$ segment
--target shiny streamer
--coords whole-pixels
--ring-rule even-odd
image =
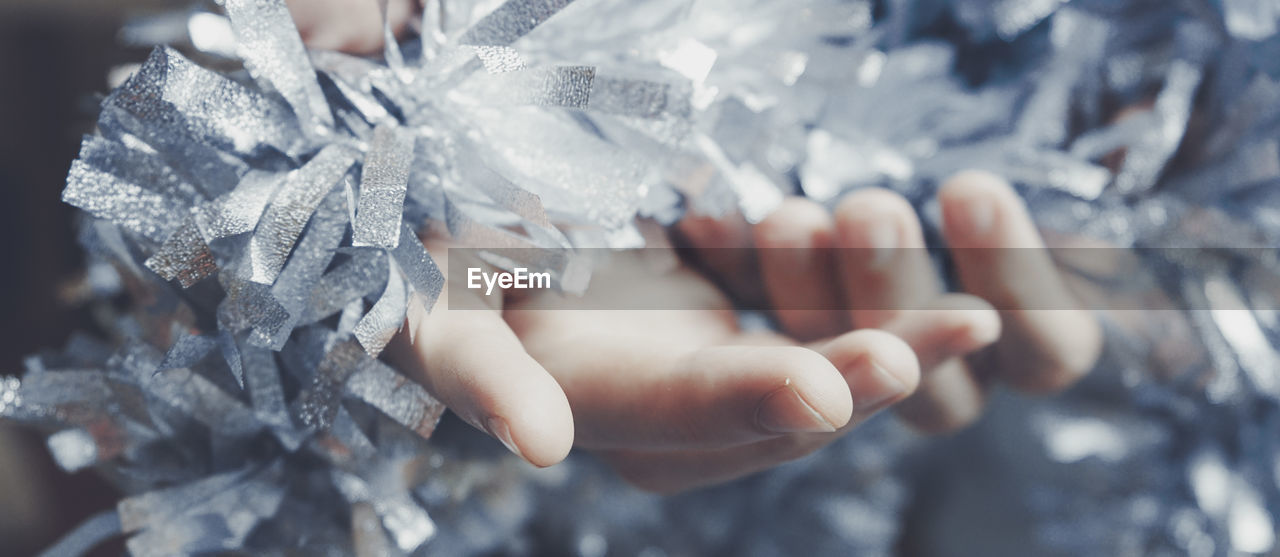
[[[217,265],[212,253],[204,240],[196,223],[192,220],[185,225],[167,239],[158,252],[145,262],[146,267],[167,280],[177,280],[184,287],[189,287],[217,272]]]
[[[251,280],[261,284],[272,284],[283,267],[300,233],[323,198],[338,182],[355,160],[356,154],[350,149],[337,144],[325,148],[303,167],[293,172],[272,200],[249,243],[247,257]]]
[[[403,327],[407,310],[408,298],[404,283],[395,273],[388,277],[386,288],[371,310],[361,319],[352,332],[358,341],[371,356],[379,355],[395,334]]]
[[[440,270],[413,230],[406,224],[401,227],[400,240],[398,246],[389,253],[403,272],[409,283],[420,296],[422,305],[429,310],[433,307],[443,288],[445,280]]]
[[[276,91],[288,101],[302,126],[303,132],[311,135],[324,133],[334,125],[333,117],[319,85],[314,77],[314,70],[288,9],[283,2],[255,0],[225,0],[224,5],[239,43],[239,53],[245,61],[246,65],[258,80]]]
[[[487,46],[507,46],[524,36],[565,7],[571,4],[574,0],[508,0],[466,32],[461,41],[464,45]]]
[[[383,125],[374,129],[372,142],[364,164],[359,193],[359,204],[355,215],[353,244],[357,246],[372,246],[393,249],[399,244],[401,218],[414,147],[413,138],[406,131]]]
[[[335,188],[327,196],[313,216],[313,221],[296,247],[271,291],[271,296],[287,315],[283,320],[266,322],[255,329],[249,341],[277,351],[281,350],[311,301],[312,290],[331,261],[347,229],[347,201],[344,194]]]
[[[28,358],[22,379],[0,379],[0,416],[44,428],[55,460],[66,469],[101,468],[128,494],[118,513],[130,552],[141,556],[197,553],[406,554],[893,554],[906,532],[948,547],[999,555],[924,519],[914,504],[963,509],[966,489],[941,502],[919,476],[971,484],[993,524],[1027,524],[1008,545],[1035,554],[1142,555],[1267,554],[1277,548],[1277,329],[1263,262],[1229,251],[1221,265],[1186,261],[1159,246],[1275,245],[1280,240],[1277,70],[1271,62],[1280,10],[1270,1],[1086,2],[987,0],[836,1],[688,0],[612,3],[523,0],[427,3],[420,37],[388,43],[381,60],[304,50],[282,1],[225,0],[226,17],[196,9],[176,15],[191,35],[172,38],[230,66],[241,61],[252,79],[203,67],[163,46],[103,102],[96,135],[85,139],[62,195],[87,214],[81,235],[92,258],[85,292],[104,298],[139,293],[137,312],[98,302],[94,313],[123,346],[75,340],[65,350]],[[591,270],[565,264],[574,247],[641,246],[637,216],[669,224],[688,212],[762,219],[788,194],[801,194],[831,206],[850,190],[893,188],[918,207],[930,238],[940,230],[935,191],[951,173],[975,166],[1009,177],[1045,229],[1126,250],[1151,274],[1090,266],[1082,281],[1106,296],[1144,292],[1171,305],[1158,319],[1103,315],[1112,342],[1101,369],[1064,397],[1032,405],[997,399],[990,417],[956,443],[924,443],[881,418],[816,456],[736,485],[660,500],[631,492],[586,458],[531,478],[523,467],[430,437],[444,407],[417,384],[373,358],[399,328],[432,307],[444,281],[418,232],[449,233],[452,241],[486,248],[485,262],[549,271],[566,293],[584,289]],[[905,458],[923,453],[918,477],[900,474]],[[125,33],[132,40],[163,35],[141,22]],[[1156,276],[1159,286],[1131,284],[1132,275]],[[114,529],[108,518],[79,546]],[[954,473],[982,469],[999,483]]]

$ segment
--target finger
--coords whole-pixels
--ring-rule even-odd
[[[814,202],[799,198],[787,198],[776,211],[753,229],[755,244],[759,250],[760,270],[771,306],[783,330],[802,341],[813,340],[834,335],[848,328],[844,314],[839,309],[841,301],[834,260],[830,257],[835,229],[834,221],[826,209]]]
[[[641,448],[645,449],[710,448],[742,444],[796,432],[834,431],[848,422],[853,408],[848,389],[832,364],[814,351],[794,346],[722,346],[705,348],[667,359],[629,343],[614,350],[602,346],[594,349],[596,357],[577,364],[547,363],[566,390],[578,424],[578,445],[591,448]]]
[[[980,298],[963,294],[946,294],[929,303],[927,309],[907,310],[883,325],[883,329],[903,339],[914,349],[922,369],[929,369],[953,358],[968,355],[992,344],[998,340],[1001,332],[1001,324],[998,313],[992,306]]]
[[[303,40],[311,48],[342,51],[358,54],[372,54],[383,48],[383,17],[378,0],[285,0]],[[398,35],[406,28],[416,5],[413,0],[388,0],[386,18],[390,21],[392,30]]]
[[[837,242],[841,249],[839,259],[845,298],[852,309],[851,318],[856,327],[877,327],[894,318],[902,309],[919,308],[940,294],[942,290],[926,251],[920,224],[911,205],[899,195],[882,189],[865,189],[846,196],[836,208]]]
[[[913,349],[897,336],[880,330],[864,329],[845,334],[816,346],[815,350],[826,358],[840,373],[846,384],[853,402],[853,415],[851,423],[845,425],[846,430],[885,408],[910,396],[917,388],[921,379],[919,361]]]
[[[688,215],[675,226],[678,243],[689,249],[691,256],[688,261],[689,265],[707,276],[729,294],[750,306],[761,307],[765,298],[762,281],[758,280],[758,262],[754,251],[751,227],[741,214],[736,213],[719,218],[696,215]]]
[[[997,368],[1001,378],[1016,388],[1033,392],[1050,392],[1065,388],[1091,369],[1097,359],[1101,346],[1101,334],[1097,323],[1089,313],[1080,309],[1063,283],[1021,199],[1003,179],[984,172],[971,171],[959,174],[948,181],[939,193],[944,223],[944,233],[951,248],[961,282],[967,291],[985,299],[999,310],[1004,327],[1003,336],[996,347]]]
[[[845,248],[841,252],[842,271],[856,326],[882,327],[900,336],[916,351],[925,374],[917,393],[898,407],[899,415],[911,426],[923,432],[938,433],[954,430],[969,424],[979,416],[985,403],[985,384],[973,375],[972,367],[957,358],[993,342],[1000,329],[998,317],[988,304],[969,296],[940,296],[942,291],[926,251],[920,224],[912,206],[899,195],[883,190],[863,190],[845,198],[837,209],[839,240]]]
[[[878,411],[908,396],[918,382],[919,368],[913,352],[904,342],[889,334],[878,331],[854,331],[818,347],[842,372],[855,401],[854,417],[837,432],[788,435],[741,446],[707,450],[649,452],[626,450],[606,452],[604,456],[623,478],[643,489],[664,493],[675,492],[732,480],[805,456],[833,441]],[[887,395],[886,383],[903,385],[903,392]]]
[[[566,395],[547,371],[526,353],[517,337],[495,310],[449,310],[447,284],[432,313],[417,323],[412,342],[402,333],[389,349],[388,355],[395,364],[418,380],[463,420],[495,437],[513,452],[537,466],[548,466],[563,460],[571,449],[574,438],[573,416]],[[484,301],[478,300],[470,307],[483,307]]]
[[[903,312],[884,328],[899,336],[915,349],[923,368],[929,371],[913,396],[894,407],[898,414],[905,422],[923,433],[936,434],[955,430],[970,424],[980,416],[986,400],[986,381],[970,372],[971,368],[960,358],[993,344],[1000,336],[1000,320],[995,310],[980,299],[965,295],[945,295],[937,301],[934,309]]]

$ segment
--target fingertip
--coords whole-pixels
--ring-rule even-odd
[[[496,414],[488,418],[485,423],[487,431],[515,454],[538,467],[548,467],[563,461],[572,449],[574,438],[574,422],[567,400],[557,388],[556,393],[530,394],[524,395],[524,404],[514,411],[507,412],[505,417]]]
[[[839,371],[827,358],[815,351],[804,347],[778,347],[770,349],[779,351],[789,364],[785,374],[792,382],[795,389],[805,401],[835,429],[845,426],[853,417],[853,401]]]
[[[473,421],[502,443],[516,455],[539,467],[551,466],[566,458],[574,442],[574,419],[567,397],[556,381],[528,355],[521,352],[494,360],[495,364],[504,361],[509,374],[508,379],[492,378],[483,386],[477,385],[468,402],[473,406],[472,413],[480,418]]]
[[[826,344],[821,351],[843,376],[853,399],[855,415],[868,415],[910,396],[920,384],[920,367],[916,354],[906,342],[894,335],[883,331],[868,329],[846,334]]]
[[[828,233],[833,227],[833,221],[827,210],[819,204],[805,198],[789,197],[784,200],[776,210],[753,228],[756,245],[763,248],[788,248],[793,247],[806,248],[819,246],[823,243],[820,235]]]
[[[962,294],[951,294],[943,297],[937,305],[939,312],[935,312],[936,318],[946,321],[944,325],[953,330],[952,337],[952,350],[958,354],[968,353],[993,344],[1000,339],[1002,328],[1002,323],[999,312],[988,302],[975,296]]]
[[[914,209],[906,199],[897,193],[878,188],[869,188],[854,192],[844,197],[836,207],[835,217],[840,245],[845,248],[886,250],[896,248],[908,242],[903,239],[904,232],[919,228]]]
[[[1005,178],[989,171],[977,169],[971,169],[956,173],[947,179],[939,190],[939,196],[945,199],[952,199],[978,195],[1016,196],[1011,185]]]
[[[837,219],[855,219],[869,213],[891,213],[901,215],[914,215],[914,211],[909,201],[896,192],[875,186],[854,191],[844,196],[837,205],[835,212]]]
[[[890,333],[878,330],[868,330],[864,332],[870,343],[871,349],[870,358],[903,383],[906,389],[904,395],[908,395],[918,387],[920,380],[920,368],[916,354],[907,343],[897,336]]]
[[[548,466],[564,460],[573,444],[575,435],[573,415],[567,397],[557,381],[525,351],[514,334],[495,312],[456,311],[434,314],[419,324],[417,343],[401,353],[400,365],[409,368],[426,388],[446,404],[461,419],[498,440],[515,454],[537,466]]]
[[[1023,201],[1007,180],[990,172],[979,170],[969,170],[954,175],[943,184],[938,194],[942,215],[944,233],[954,247],[1040,247],[1037,233]]]

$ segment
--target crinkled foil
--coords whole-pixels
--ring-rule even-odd
[[[354,235],[353,244],[357,246],[374,246],[392,249],[399,244],[401,218],[414,147],[413,138],[407,131],[383,125],[374,129],[372,142],[363,169],[359,193],[359,202],[354,223]]]
[[[261,284],[273,284],[286,263],[299,236],[324,197],[335,187],[354,161],[356,154],[351,150],[339,145],[333,145],[325,148],[303,167],[294,171],[276,193],[249,241],[246,258],[251,280]]]
[[[78,551],[122,530],[136,556],[223,552],[257,554],[857,555],[1223,555],[1275,553],[1280,515],[1280,352],[1273,277],[1278,262],[1241,249],[1280,243],[1280,68],[1274,59],[1280,9],[1271,1],[850,0],[426,1],[417,35],[389,44],[380,60],[305,50],[282,0],[224,0],[225,16],[200,9],[132,24],[126,36],[139,43],[185,28],[177,39],[248,73],[204,69],[171,47],[161,47],[103,103],[97,129],[71,167],[62,198],[87,213],[81,236],[91,257],[89,290],[107,300],[128,286],[140,307],[128,314],[105,302],[99,312],[119,347],[76,337],[63,352],[30,357],[21,378],[0,378],[0,416],[49,431],[49,447],[61,467],[103,469],[128,494],[115,512],[95,518],[50,550]],[[686,212],[763,219],[786,195],[801,194],[829,206],[859,187],[890,187],[917,205],[930,238],[938,233],[937,186],[953,172],[976,167],[1002,174],[1014,183],[1051,239],[1128,249],[1149,274],[1062,265],[1100,297],[1149,296],[1169,302],[1167,311],[1104,313],[1109,343],[1100,369],[1067,395],[1045,402],[998,395],[980,425],[945,441],[923,441],[884,416],[814,457],[733,484],[670,498],[640,495],[587,457],[541,472],[473,447],[475,436],[435,429],[444,407],[421,386],[374,358],[406,322],[434,306],[445,279],[417,233],[428,227],[489,251],[489,263],[549,271],[563,291],[580,291],[591,272],[564,264],[575,247],[637,247],[636,217],[670,223]],[[1170,246],[1227,248],[1221,262],[1188,261]],[[527,259],[504,258],[501,248],[519,248]]]
[[[282,2],[251,0],[225,0],[224,4],[239,46],[238,51],[246,66],[258,81],[276,91],[289,102],[305,134],[325,134],[334,123],[333,116],[319,84],[315,79],[313,67],[286,5]]]

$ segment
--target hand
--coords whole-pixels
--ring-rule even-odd
[[[917,394],[896,407],[902,418],[922,431],[934,433],[960,429],[980,416],[989,385],[997,378],[1024,392],[1051,393],[1070,385],[1093,367],[1101,349],[1101,331],[1093,315],[1079,308],[1063,282],[1020,198],[1004,180],[984,172],[966,172],[953,177],[939,191],[944,234],[965,293],[945,294],[925,250],[921,226],[909,202],[896,194],[880,189],[861,190],[842,199],[833,216],[812,201],[789,198],[777,212],[750,231],[742,224],[735,231],[710,222],[686,228],[686,234],[700,244],[750,236],[757,247],[763,284],[783,330],[804,339],[852,329],[879,328],[906,339],[919,357],[923,375]],[[800,248],[838,248],[836,260],[813,258],[799,263],[792,254]],[[848,307],[848,312],[786,308]],[[822,300],[844,300],[844,305],[822,304]]]
[[[499,439],[511,450],[535,465],[547,466],[562,460],[576,440],[578,445],[601,450],[633,482],[655,490],[676,490],[740,476],[811,452],[880,409],[906,397],[919,381],[915,357],[900,340],[876,331],[861,331],[803,348],[779,336],[741,334],[725,299],[703,278],[687,271],[674,276],[661,294],[689,296],[692,306],[707,309],[666,312],[530,311],[506,307],[509,324],[503,320],[503,309],[449,311],[447,290],[430,316],[418,324],[413,345],[401,334],[388,356],[419,379],[465,421]],[[367,53],[382,47],[381,23],[375,0],[290,0],[289,5],[305,41],[312,47]],[[401,27],[411,11],[407,2],[392,1],[388,12],[394,26]],[[438,244],[432,253],[445,253]]]
[[[640,297],[656,293],[692,309],[627,311],[547,309],[545,296],[533,296],[486,310],[448,310],[449,293],[416,330],[416,345],[402,341],[393,351],[393,361],[419,379],[465,421],[501,440],[508,448],[535,465],[548,466],[563,459],[573,444],[599,452],[623,477],[648,490],[670,492],[727,480],[801,457],[832,441],[876,412],[908,396],[920,379],[916,359],[904,342],[886,333],[872,330],[856,331],[802,346],[780,335],[742,333],[724,296],[697,273],[684,269],[653,280],[626,281],[626,274],[592,280]],[[436,244],[432,253],[446,253]]]
[[[758,273],[741,261],[713,261],[713,267],[733,268],[737,277],[761,276],[783,329],[792,336],[741,333],[723,295],[702,276],[685,269],[654,282],[648,277],[628,284],[624,275],[596,279],[639,298],[657,292],[692,309],[676,311],[547,310],[541,296],[526,297],[486,311],[437,309],[417,328],[418,345],[401,347],[399,360],[466,421],[500,439],[514,452],[542,467],[561,460],[573,444],[597,451],[626,479],[649,490],[670,492],[728,480],[806,455],[830,443],[877,411],[904,399],[919,383],[921,391],[898,407],[906,421],[929,432],[956,429],[979,416],[990,380],[1000,378],[1029,391],[1046,392],[1066,386],[1090,369],[1101,345],[1097,323],[1079,309],[1046,310],[1046,296],[1059,296],[1052,307],[1071,308],[1071,297],[1059,279],[1021,202],[1002,179],[971,172],[956,177],[941,190],[945,232],[968,294],[943,294],[923,249],[921,228],[912,208],[900,197],[878,189],[855,193],[842,202],[833,217],[811,201],[789,200],[776,214],[752,229],[727,225],[722,221],[690,221],[683,229],[695,245],[741,245],[741,235],[752,236],[758,248]],[[841,260],[795,261],[798,247],[845,247]],[[847,299],[851,311],[787,309],[816,306],[809,301]],[[910,347],[889,333],[867,328],[878,325],[906,339]],[[816,339],[827,338],[799,346],[792,338]]]
[[[489,312],[438,310],[422,324],[417,349],[400,349],[401,355],[455,411],[476,426],[492,433],[535,465],[549,465],[563,458],[574,441],[574,417],[579,422],[579,445],[604,449],[609,459],[633,482],[657,489],[677,489],[739,476],[807,453],[833,439],[830,435],[777,435],[744,414],[745,401],[781,379],[822,419],[794,429],[847,428],[901,396],[864,409],[875,387],[863,392],[861,377],[877,374],[837,369],[849,384],[849,397],[830,395],[832,366],[871,360],[873,336],[882,346],[885,369],[912,390],[918,381],[910,351],[895,355],[894,339],[867,328],[880,327],[906,339],[926,371],[917,394],[898,407],[901,417],[927,433],[955,430],[979,417],[990,382],[998,378],[1029,392],[1053,392],[1070,384],[1092,367],[1102,344],[1097,321],[1080,309],[1043,310],[1076,307],[1043,248],[1043,244],[1016,194],[996,176],[966,172],[941,189],[945,231],[966,294],[943,294],[925,252],[920,225],[908,202],[888,191],[866,190],[846,197],[832,216],[813,202],[791,198],[768,220],[742,234],[760,248],[757,268],[737,262],[736,276],[760,276],[784,331],[799,339],[817,339],[856,329],[834,340],[798,348],[782,337],[746,336],[738,331],[725,301],[704,279],[687,273],[667,287],[703,300],[707,311],[648,312],[528,312],[509,307],[505,324],[499,307]],[[375,0],[288,0],[300,30],[311,47],[370,53],[382,47],[381,19]],[[705,247],[734,236],[723,223],[690,221],[683,230]],[[786,253],[833,246],[849,248],[838,263],[815,259],[798,263]],[[402,29],[416,8],[411,0],[390,0],[387,13],[395,28]],[[805,310],[816,300],[845,300],[850,311]],[[739,399],[725,392],[725,381],[744,388]],[[812,350],[827,358],[828,367],[815,362]],[[509,374],[488,366],[509,366]]]
[[[346,51],[355,54],[368,54],[376,52],[383,48],[383,21],[377,0],[285,0],[304,41],[311,48]],[[398,34],[406,28],[417,7],[417,0],[387,0],[387,16],[392,24],[392,29]]]

